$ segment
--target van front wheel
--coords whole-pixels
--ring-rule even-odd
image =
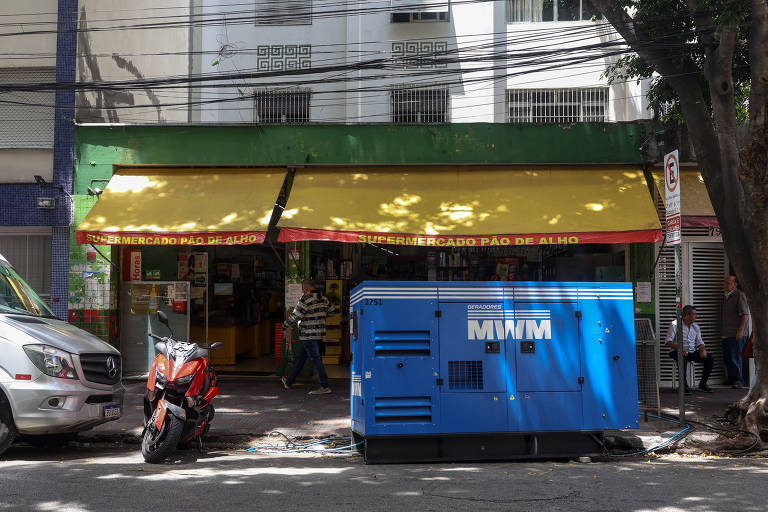
[[[17,434],[12,415],[11,406],[5,395],[0,390],[0,454],[6,451],[8,447],[12,444],[15,439]]]

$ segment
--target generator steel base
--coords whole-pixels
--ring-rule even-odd
[[[576,457],[585,456],[595,457],[606,454],[602,433],[553,432],[549,433],[467,435],[386,437],[363,437],[353,432],[354,443],[359,443],[358,450],[364,457],[366,463],[393,463],[457,461],[498,460]]]
[[[352,429],[367,462],[388,462],[590,456],[602,453],[602,431],[639,427],[635,360],[633,291],[630,283],[375,282],[364,282],[351,292],[351,347],[353,355],[351,397]]]

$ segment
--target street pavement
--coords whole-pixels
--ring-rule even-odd
[[[0,511],[116,512],[145,510],[180,511],[212,510],[216,511],[301,510],[342,512],[397,511],[496,510],[601,512],[766,511],[765,479],[768,472],[768,459],[739,459],[669,455],[657,458],[609,459],[595,462],[557,461],[532,462],[384,465],[364,465],[359,456],[269,455],[237,450],[208,450],[203,456],[194,450],[185,450],[164,464],[145,465],[138,450],[107,450],[95,447],[69,447],[51,452],[17,445],[0,458]]]
[[[0,457],[0,510],[75,512],[153,510],[328,510],[332,512],[394,510],[444,511],[448,508],[459,510],[604,511],[669,512],[692,511],[766,511],[765,479],[768,474],[768,457],[695,456],[681,452],[630,457],[605,457],[575,460],[367,465],[355,451],[325,451],[313,453],[294,453],[285,450],[285,436],[265,436],[272,432],[306,440],[349,435],[349,389],[346,381],[333,381],[331,395],[309,396],[310,383],[285,391],[277,378],[222,379],[222,395],[216,398],[217,414],[204,451],[180,449],[162,464],[145,464],[137,444],[141,430],[143,382],[129,383],[123,418],[82,434],[77,441],[58,448],[41,448],[18,442]],[[685,398],[692,418],[715,423],[728,405],[746,391],[722,388],[711,394],[696,394]],[[641,429],[614,433],[647,448],[676,433],[680,426],[668,421],[641,418]],[[667,392],[661,394],[663,414],[676,414],[677,395]]]

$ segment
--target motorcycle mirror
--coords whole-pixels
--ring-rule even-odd
[[[214,350],[219,348],[223,346],[223,343],[221,342],[216,342],[212,344],[209,347],[210,350]]]
[[[174,336],[173,332],[169,324],[169,321],[167,315],[162,311],[158,310],[157,313],[158,320],[164,325],[167,327],[171,334],[172,339]]]

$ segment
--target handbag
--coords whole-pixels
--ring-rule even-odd
[[[745,344],[743,351],[743,356],[746,358],[752,358],[753,356],[753,334],[755,333],[751,333],[746,343]]]

